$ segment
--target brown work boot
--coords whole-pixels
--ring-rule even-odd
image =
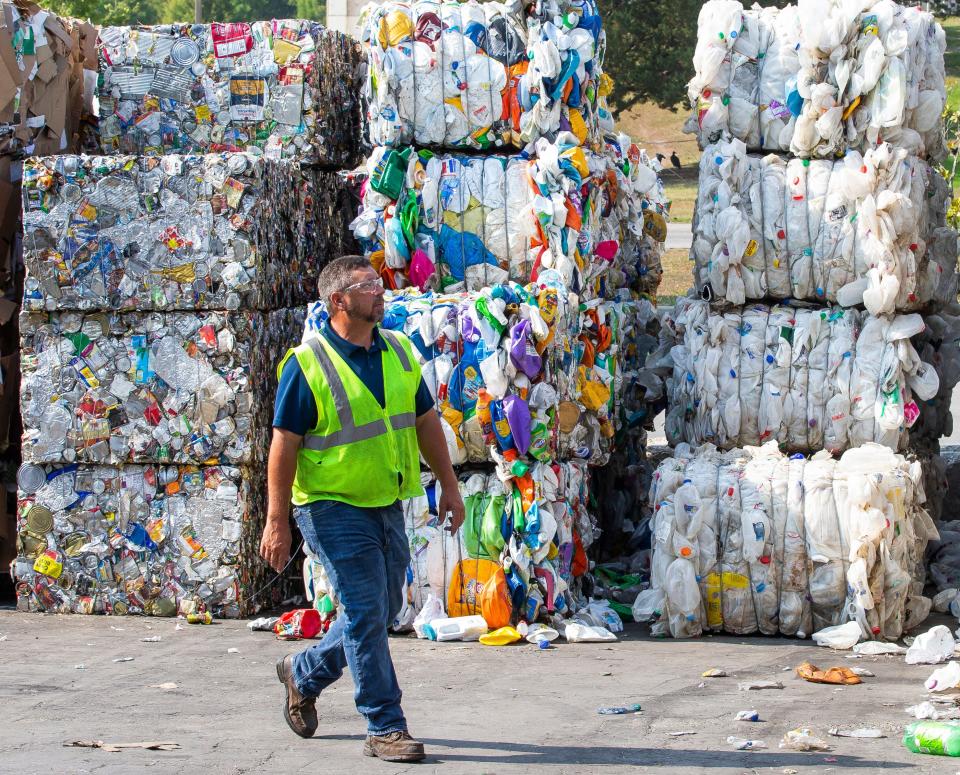
[[[407,731],[396,731],[380,736],[367,735],[364,745],[363,752],[366,756],[379,758],[385,761],[394,762],[418,762],[425,759],[424,745],[412,738]]]
[[[276,663],[276,669],[279,680],[286,688],[286,698],[283,709],[284,717],[292,731],[302,738],[310,738],[315,732],[318,726],[318,720],[315,706],[316,698],[307,698],[302,695],[295,684],[292,665],[292,655],[288,655]]]

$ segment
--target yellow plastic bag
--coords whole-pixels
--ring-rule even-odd
[[[481,644],[491,646],[505,646],[519,641],[523,638],[518,631],[512,626],[505,626],[481,636],[479,640]]]
[[[588,410],[595,412],[605,405],[610,399],[610,389],[601,383],[589,380],[587,380],[583,385],[581,393],[581,401]]]
[[[497,563],[483,559],[464,559],[457,563],[448,587],[447,602],[447,608],[448,616],[452,618],[464,616],[477,615],[481,613],[481,595],[485,586],[494,574],[501,567]]]
[[[572,132],[582,143],[586,142],[588,135],[588,129],[580,111],[572,108],[569,112],[568,118]]]

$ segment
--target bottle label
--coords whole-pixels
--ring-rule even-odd
[[[722,627],[723,621],[723,613],[722,590],[744,590],[749,588],[749,579],[743,575],[730,572],[724,572],[721,579],[720,574],[714,573],[708,574],[705,579],[707,627],[712,628]]]
[[[934,730],[917,730],[915,741],[918,751],[925,754],[938,755],[946,755],[945,742],[941,736]]]

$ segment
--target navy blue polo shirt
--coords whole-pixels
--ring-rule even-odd
[[[276,399],[273,426],[303,436],[315,428],[318,422],[318,411],[316,401],[298,360],[292,357],[285,363],[280,376]],[[385,407],[385,396],[382,355],[388,346],[377,328],[373,331],[372,344],[369,349],[352,343],[337,334],[327,321],[322,330],[322,334],[370,391],[381,407]],[[434,408],[434,400],[422,376],[416,397],[415,409],[418,418]]]

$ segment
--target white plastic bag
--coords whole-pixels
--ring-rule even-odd
[[[423,607],[414,619],[413,626],[415,632],[418,638],[423,639],[427,639],[428,637],[423,626],[428,624],[434,620],[446,618],[446,614],[442,603],[432,592],[428,597]]]
[[[563,631],[563,636],[565,640],[571,643],[602,642],[610,642],[617,641],[617,637],[610,631],[602,627],[585,625],[574,621],[567,623]]]
[[[632,607],[632,614],[636,622],[645,622],[649,621],[659,614],[663,604],[664,596],[662,589],[656,588],[652,588],[641,591],[638,595]]]
[[[941,692],[953,689],[960,688],[960,663],[951,660],[948,664],[934,671],[925,683],[925,688],[931,692]]]
[[[608,600],[591,600],[589,604],[583,609],[577,612],[577,616],[585,621],[589,621],[598,626],[615,633],[623,631],[623,623],[618,613],[613,610]]]
[[[937,664],[945,662],[954,655],[955,641],[950,629],[943,625],[937,625],[926,632],[916,637],[906,653],[905,660],[907,664]]]
[[[818,646],[823,646],[838,650],[847,650],[853,648],[858,642],[862,636],[860,625],[856,622],[852,621],[841,625],[825,628],[817,632],[813,633],[812,637]]]

